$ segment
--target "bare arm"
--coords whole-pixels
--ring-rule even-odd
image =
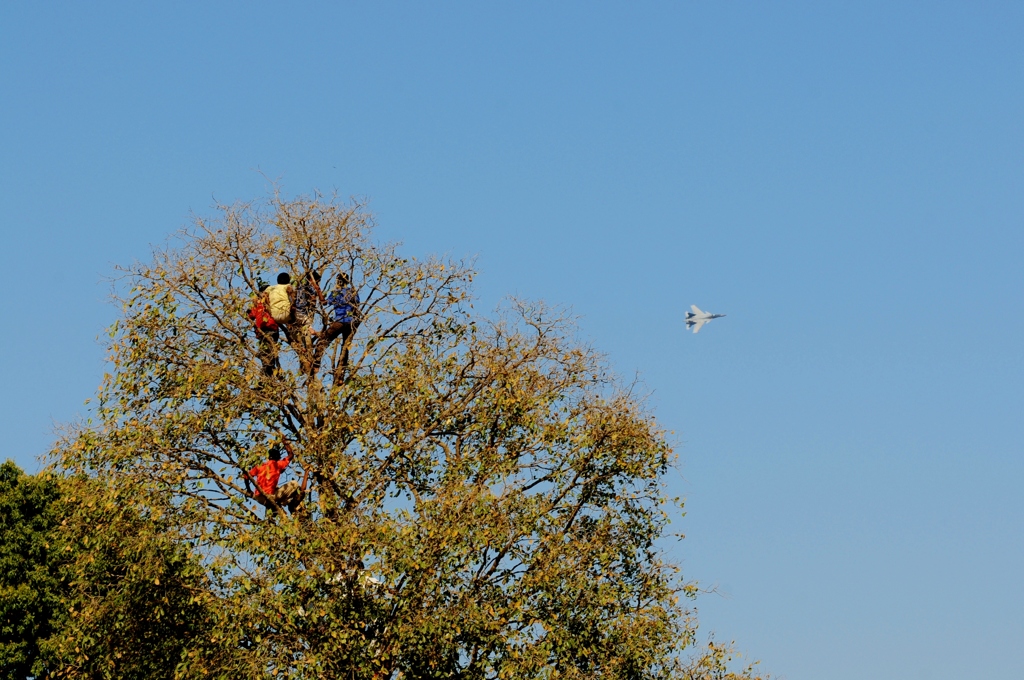
[[[289,462],[294,459],[294,450],[288,440],[282,440],[282,444],[287,452]],[[309,473],[308,469],[303,466],[303,478],[301,484],[301,489],[304,495],[307,488]]]
[[[326,299],[324,294],[319,284],[315,279],[310,281],[311,286],[320,302],[326,305]]]

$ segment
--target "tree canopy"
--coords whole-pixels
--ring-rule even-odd
[[[686,598],[696,593],[658,549],[673,508],[662,481],[674,458],[666,436],[630,385],[618,381],[599,352],[578,341],[571,320],[542,304],[512,300],[490,315],[473,309],[471,265],[448,257],[412,258],[372,238],[373,218],[362,205],[316,195],[288,200],[275,195],[264,201],[222,207],[216,219],[199,218],[148,261],[125,268],[116,287],[123,314],[110,330],[108,373],[97,396],[93,420],[70,429],[52,455],[68,479],[86,480],[77,495],[105,511],[107,536],[125,535],[140,580],[171,589],[145,635],[176,641],[160,653],[175,660],[168,676],[310,678],[728,678],[728,648],[696,643],[696,622]],[[253,498],[251,470],[281,441],[292,450],[287,473],[305,484],[304,501],[289,514],[271,498]],[[305,298],[305,318],[281,322],[279,340],[255,332],[250,314],[267,279],[289,271],[294,293]],[[66,677],[127,677],[110,670],[115,651],[62,647]],[[329,341],[326,329],[337,316],[327,295],[349,287],[358,294],[351,335]],[[125,596],[106,604],[128,618],[151,604]],[[70,567],[79,584],[99,580],[87,558]],[[93,621],[98,610],[85,604],[79,620]]]

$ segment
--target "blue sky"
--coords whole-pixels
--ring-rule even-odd
[[[1024,674],[1024,510],[1021,506],[1024,424],[1024,224],[1024,5],[1007,3],[313,3],[176,3],[172,6],[5,3],[0,10],[0,190],[8,329],[2,340],[4,453],[33,471],[57,424],[81,415],[103,372],[101,334],[118,312],[104,301],[113,264],[148,258],[149,248],[214,202],[261,197],[273,177],[291,194],[318,189],[368,197],[384,238],[404,240],[408,252],[477,256],[480,298],[489,306],[511,293],[572,307],[585,339],[602,349],[625,377],[640,372],[661,422],[678,434],[680,465],[671,489],[687,498],[686,540],[670,549],[687,574],[720,591],[698,601],[703,623],[788,680],[1018,678]],[[727,315],[695,336],[685,333],[682,314],[692,303]]]

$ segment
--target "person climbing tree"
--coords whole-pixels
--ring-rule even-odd
[[[314,331],[313,324],[317,302],[324,302],[324,297],[319,285],[322,276],[315,269],[303,276],[298,285],[293,285],[294,297],[293,318],[291,340],[300,344],[297,350],[300,363],[304,372],[308,373],[312,366],[311,358],[313,350]]]
[[[324,297],[319,285],[321,278],[321,274],[315,270],[308,273],[295,288],[295,306],[294,320],[296,325],[301,327],[305,336],[311,336],[316,301],[324,302]]]
[[[252,320],[259,347],[258,354],[263,367],[263,374],[272,378],[280,369],[280,364],[278,352],[279,332],[278,324],[268,311],[267,285],[263,285],[252,306],[248,312],[248,316]]]
[[[347,274],[340,272],[337,276],[334,293],[327,297],[327,302],[332,308],[333,321],[322,332],[319,336],[315,351],[314,364],[318,365],[323,354],[331,343],[341,334],[342,340],[342,346],[338,369],[344,369],[348,364],[351,339],[359,324],[359,311],[358,307],[360,299]]]
[[[267,288],[266,293],[269,311],[275,322],[282,325],[287,325],[294,320],[294,313],[295,290],[291,283],[290,273],[284,272],[277,276],[277,285],[272,285]]]
[[[294,452],[288,440],[283,440],[283,446],[289,455],[282,459],[280,447],[276,445],[269,450],[267,461],[249,470],[245,479],[246,488],[255,500],[265,507],[280,512],[286,507],[293,514],[297,511],[304,497],[307,478],[305,475],[301,485],[295,479],[280,485],[278,483],[281,475],[294,457]],[[255,482],[256,490],[250,488],[250,478]]]

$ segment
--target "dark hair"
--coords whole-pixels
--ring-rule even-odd
[[[314,281],[319,284],[322,277],[320,273],[315,270],[309,272],[309,277]]]
[[[270,448],[268,455],[269,460],[279,461],[281,457],[281,449],[279,445],[275,445]]]
[[[290,274],[286,272],[283,272],[278,275],[277,280],[278,284],[282,285],[286,285],[290,283],[291,279]]]
[[[346,286],[350,284],[350,279],[348,275],[344,272],[339,272],[337,276],[337,286]]]

